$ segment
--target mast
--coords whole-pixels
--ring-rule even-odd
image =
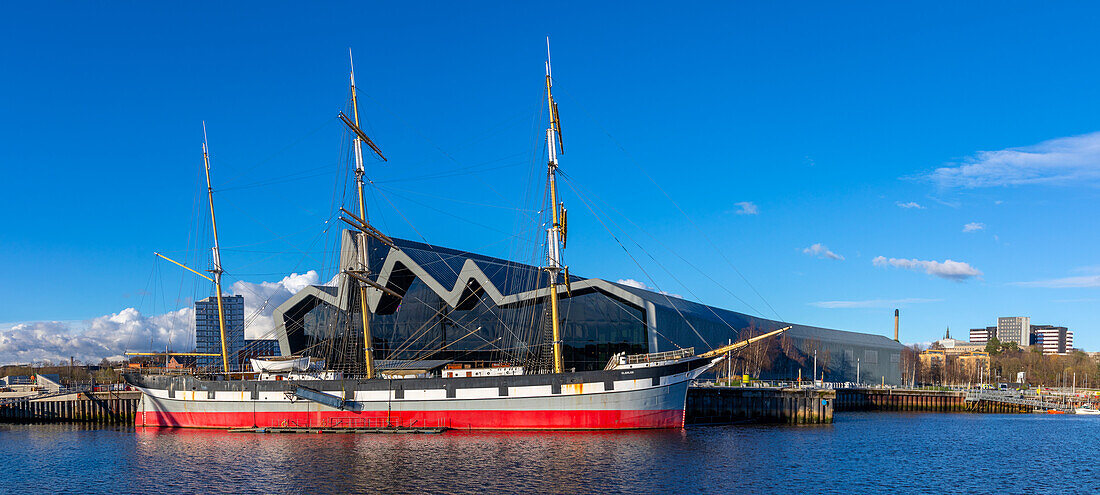
[[[565,272],[566,281],[568,285],[568,269],[562,264],[561,252],[564,248],[565,235],[565,210],[563,205],[559,206],[556,195],[556,173],[558,166],[557,154],[559,150],[564,154],[561,138],[561,131],[557,108],[552,95],[552,85],[549,40],[547,36],[547,54],[545,82],[546,86],[549,120],[547,131],[548,168],[547,173],[553,224],[547,229],[547,265],[544,269],[548,272],[551,306],[552,333],[553,373],[560,373],[564,372],[564,367],[559,319],[558,285],[557,280],[559,273]]]
[[[364,345],[363,351],[364,355],[365,372],[368,378],[372,378],[374,374],[373,348],[369,317],[366,286],[361,282],[358,283]],[[362,152],[362,142],[358,133],[354,134],[353,143],[356,169],[355,170],[356,185],[359,207],[359,216],[365,223],[367,218],[364,198],[363,187],[364,168]],[[356,129],[359,129],[359,116],[354,75],[354,65],[351,51],[349,47],[350,80],[354,122]],[[369,259],[365,248],[366,234],[360,234],[360,246],[358,250],[361,268],[369,273]]]
[[[213,269],[209,270],[214,276],[218,314],[223,371],[227,373],[230,371],[226,342],[225,322],[222,295],[222,287],[221,278],[223,272],[220,261],[220,250],[213,201],[213,193],[210,175],[210,165],[205,122],[203,122],[204,139],[203,146],[203,156],[206,180],[208,187],[208,197],[213,237]]]

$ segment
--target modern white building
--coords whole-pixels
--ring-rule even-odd
[[[970,342],[976,344],[984,344],[995,337],[1002,343],[1014,342],[1021,347],[1030,346],[1036,346],[1045,354],[1066,354],[1073,349],[1073,332],[1064,327],[1048,325],[1030,325],[1030,317],[999,317],[996,326],[970,329]]]
[[[1048,325],[1035,325],[1031,327],[1033,336],[1033,344],[1041,349],[1044,354],[1066,354],[1073,349],[1073,332],[1064,327],[1060,327]]]
[[[986,344],[990,338],[995,337],[997,328],[996,326],[990,326],[990,327],[971,329],[970,332],[969,342],[975,343]]]

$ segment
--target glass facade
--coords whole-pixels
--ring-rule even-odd
[[[246,339],[238,353],[238,361],[243,367],[247,368],[250,364],[249,359],[266,357],[279,356],[278,340],[266,339]]]
[[[196,352],[221,354],[221,333],[219,323],[216,297],[212,296],[195,303],[196,327]],[[230,361],[230,371],[240,371],[239,361],[237,357],[244,345],[244,300],[242,295],[223,296],[223,310],[225,317],[226,348]],[[222,370],[221,357],[199,356],[196,361],[198,368],[218,371]]]
[[[815,375],[814,357],[816,353],[816,372],[818,378],[833,382],[851,382],[900,384],[903,379],[899,364],[903,345],[883,336],[793,324],[791,329],[779,337],[750,347],[734,355],[734,365],[729,368],[715,368],[716,373],[748,374],[756,378],[785,380],[799,378],[810,380]],[[697,353],[784,327],[791,324],[751,316],[631,287],[623,288],[650,301],[655,306],[658,335],[656,351],[665,351],[683,347],[695,347]]]
[[[382,294],[370,319],[375,359],[447,359],[478,366],[506,363],[546,370],[551,364],[548,300],[530,291],[546,286],[545,273],[536,267],[395,238],[399,252],[390,260],[390,248],[375,242],[368,243],[369,262],[376,271],[388,270],[384,282],[391,293]],[[575,290],[562,297],[559,312],[565,367],[580,370],[603,369],[612,355],[621,352],[633,354],[694,347],[698,353],[785,326],[779,322],[707,306],[671,296],[606,282],[577,291],[581,277],[570,277]],[[818,375],[829,381],[855,381],[858,366],[862,382],[900,383],[899,357],[902,345],[882,336],[796,325],[782,337],[743,351],[736,359],[744,372],[763,378],[793,379],[813,376],[813,360],[816,353]],[[346,312],[315,297],[294,298],[282,306],[290,350],[325,358],[331,367],[355,372],[362,369],[363,349],[357,290],[340,291],[335,287],[313,287],[335,300],[338,293],[347,293]],[[499,304],[486,293],[495,291],[504,297]]]
[[[474,295],[459,308],[452,308],[421,281],[415,280],[410,284],[398,309],[390,314],[373,314],[370,320],[375,360],[447,359],[478,366],[506,363],[544,369],[550,362],[548,305],[542,302],[501,307],[483,295]],[[612,355],[621,352],[633,354],[647,352],[645,319],[642,310],[627,306],[601,293],[592,292],[562,299],[559,310],[565,367],[580,370],[603,369]],[[325,359],[339,369],[354,371],[362,367],[362,328],[360,315],[356,310],[347,317],[334,307],[323,304],[313,307],[302,319],[302,331],[307,335],[311,354]],[[357,300],[350,306],[358,310]]]

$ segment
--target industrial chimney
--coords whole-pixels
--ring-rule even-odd
[[[900,342],[899,339],[898,329],[899,325],[899,310],[895,309],[894,339],[896,342]]]

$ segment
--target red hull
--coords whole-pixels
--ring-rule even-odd
[[[137,426],[217,428],[279,427],[326,428],[379,427],[443,427],[461,429],[506,429],[529,430],[680,428],[684,423],[684,410],[630,410],[508,411],[494,410],[478,411],[462,410],[458,411],[394,411],[388,414],[371,411],[369,415],[348,411],[320,411],[295,413],[235,412],[171,412],[154,411],[138,413]]]

